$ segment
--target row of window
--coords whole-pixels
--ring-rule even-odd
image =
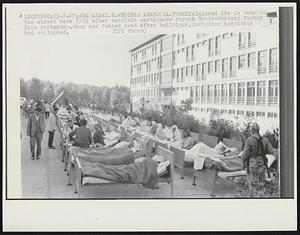
[[[194,103],[223,104],[236,104],[259,105],[277,105],[278,103],[279,90],[278,87],[278,80],[272,80],[267,83],[267,81],[249,82],[244,82],[224,84],[204,85],[194,86],[190,87],[190,96],[194,101]],[[173,91],[177,91],[177,95],[179,95],[180,91],[185,91],[189,89],[188,87],[178,87],[173,89]]]
[[[272,49],[249,53],[222,59],[197,64],[176,69],[173,73],[173,78],[177,78],[177,82],[184,82],[184,78],[191,76],[196,76],[196,80],[205,80],[207,74],[218,73],[222,73],[223,78],[230,76],[235,78],[237,69],[242,70],[240,69],[255,68],[257,65],[257,74],[263,74],[267,73],[267,66],[269,65],[268,69],[269,73],[277,72],[278,68],[278,48],[272,48]],[[168,54],[161,57],[161,64],[159,58],[156,58],[150,61],[147,61],[133,67],[133,69],[136,69],[136,74],[142,74],[142,65],[145,66],[146,73],[151,71],[151,65],[153,61],[156,63],[158,69],[161,65],[161,67],[170,67],[171,63],[171,54]],[[268,57],[269,55],[269,64],[268,61]]]
[[[236,110],[228,109],[230,110],[225,109],[221,109],[205,108],[199,108],[195,107],[194,109],[193,107],[193,111],[199,111],[203,113],[204,112],[210,113],[213,112],[220,114],[224,114],[239,115],[245,115],[248,117],[255,117],[253,116],[260,117],[276,118],[278,117],[277,113],[271,112],[256,112],[252,111]]]
[[[131,95],[135,97],[147,97],[158,98],[159,96],[159,89],[151,88],[147,88],[149,89],[133,90],[131,91]]]
[[[233,36],[233,33],[226,33],[221,35],[199,42],[187,47],[180,50],[175,51],[175,55],[181,52],[186,53],[186,62],[195,60],[195,48],[197,47],[204,46],[208,45],[208,56],[213,56],[221,54],[221,40],[229,38]],[[141,60],[146,59],[148,50],[152,52],[152,56],[158,55],[158,51],[167,51],[172,49],[172,36],[168,36],[170,37],[165,38],[146,47],[138,51],[133,54],[133,62],[137,62],[141,56]],[[256,45],[255,34],[251,32],[240,32],[238,41],[239,49],[242,49],[252,47]],[[185,34],[178,34],[174,37],[177,39],[177,47],[185,43]],[[204,34],[197,34],[197,39],[202,38]]]

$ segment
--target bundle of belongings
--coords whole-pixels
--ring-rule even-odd
[[[105,139],[104,141],[106,146],[112,147],[116,145],[117,143],[121,142],[121,134],[114,131],[110,131],[112,132],[106,132],[105,135]]]

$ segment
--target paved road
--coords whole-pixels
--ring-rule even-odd
[[[44,133],[42,144],[42,154],[40,160],[31,160],[29,144],[29,137],[26,136],[26,131],[27,119],[21,117],[22,135],[22,142],[21,146],[22,158],[22,194],[23,198],[78,198],[78,195],[74,193],[74,184],[71,186],[67,186],[68,179],[64,170],[64,163],[62,163],[62,153],[59,144],[59,134],[55,133],[54,143],[55,149],[48,149],[47,145],[48,137],[48,133]],[[81,198],[168,198],[170,195],[170,186],[165,183],[161,183],[158,189],[153,190],[147,189],[140,185],[111,185],[89,186],[84,187],[80,194]],[[177,198],[210,198],[210,186],[204,181],[197,177],[197,186],[192,186],[192,168],[185,168],[185,179],[180,179],[179,172],[176,171],[175,178],[175,193]],[[236,186],[234,182],[221,179],[217,181],[216,190],[217,197],[234,197],[238,194],[235,190]]]

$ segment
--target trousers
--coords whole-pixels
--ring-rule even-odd
[[[53,142],[55,131],[47,131],[49,132],[48,147],[52,147],[53,146]]]
[[[41,144],[43,136],[43,133],[40,133],[36,132],[34,136],[30,136],[30,147],[32,156],[35,156],[35,144],[37,144],[37,148],[36,155],[39,156],[41,155]]]

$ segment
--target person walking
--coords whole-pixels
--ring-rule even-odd
[[[274,154],[273,148],[268,139],[260,136],[259,132],[260,128],[258,124],[254,123],[251,127],[251,135],[246,141],[243,152],[242,157],[242,163],[246,166],[247,170],[247,179],[249,187],[249,197],[265,197],[265,189],[266,175],[268,172],[267,160],[266,154]]]
[[[60,127],[60,123],[58,115],[58,110],[60,110],[56,107],[54,107],[53,113],[51,113],[48,119],[46,130],[47,130],[49,134],[48,143],[48,148],[51,149],[55,149],[55,147],[53,145],[53,141],[55,133],[55,131],[59,131]]]
[[[45,127],[45,120],[44,115],[41,114],[41,108],[39,107],[37,107],[35,111],[35,114],[31,114],[29,117],[27,127],[27,134],[30,138],[30,146],[32,158],[30,159],[34,160],[35,156],[37,160],[40,159],[41,153],[41,144]],[[37,143],[37,145],[36,156],[35,154],[35,143]]]

